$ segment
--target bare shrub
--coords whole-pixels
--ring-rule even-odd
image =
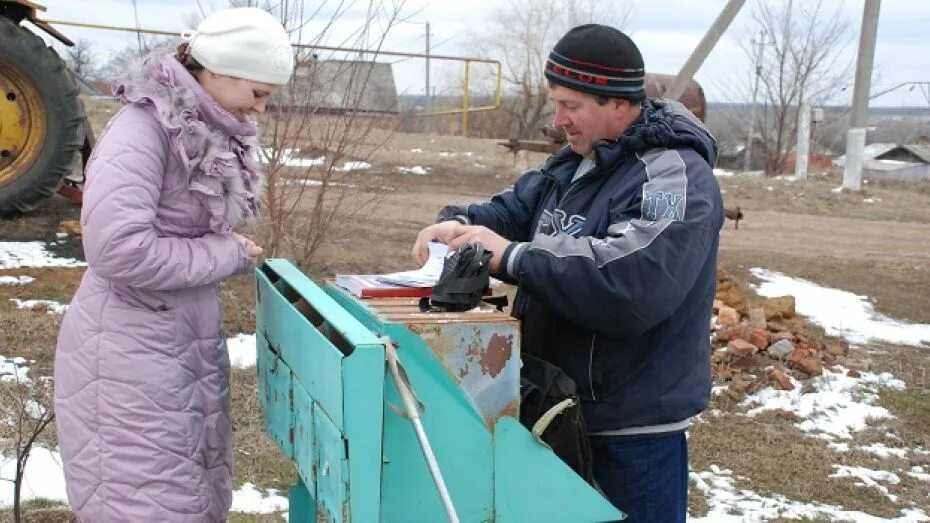
[[[54,431],[46,431],[54,419],[52,381],[48,378],[40,378],[32,382],[21,369],[16,369],[11,380],[0,382],[0,415],[3,421],[0,425],[0,442],[4,455],[15,457],[16,463],[14,478],[0,478],[13,483],[13,516],[16,523],[22,521],[23,514],[21,495],[27,463],[34,448],[38,445],[53,447],[55,443]]]
[[[319,49],[333,23],[346,12],[337,9],[323,31],[313,36],[315,42],[299,48],[296,76],[273,100],[275,107],[260,119],[263,148],[260,153],[265,177],[265,186],[262,201],[263,216],[258,223],[260,240],[268,256],[288,256],[303,270],[309,270],[320,245],[342,223],[363,212],[370,212],[380,199],[377,187],[365,173],[371,154],[383,146],[396,129],[395,119],[383,115],[396,113],[396,93],[393,89],[393,78],[384,77],[384,68],[377,62],[378,53],[391,29],[401,21],[402,2],[390,5],[369,1],[364,21],[354,37],[342,46],[366,50],[367,59],[334,60],[335,51],[324,56]],[[285,4],[274,11],[291,31],[301,32],[317,13],[305,14],[303,3]]]

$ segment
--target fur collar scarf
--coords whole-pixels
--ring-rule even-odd
[[[114,93],[123,104],[133,103],[149,106],[167,133],[171,151],[176,154],[189,174],[189,189],[199,197],[210,213],[210,229],[218,233],[227,233],[239,224],[252,219],[257,215],[262,179],[255,160],[256,126],[254,122],[240,120],[217,104],[188,71],[168,52],[148,56],[132,75],[114,85]]]

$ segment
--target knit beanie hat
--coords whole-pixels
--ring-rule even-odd
[[[268,12],[258,8],[246,7],[225,9],[212,13],[203,20],[195,31],[185,31],[181,36],[189,42],[190,55],[207,69],[215,73],[275,85],[283,85],[288,82],[294,67],[294,54],[288,36],[281,23]]]
[[[593,94],[639,101],[645,99],[644,78],[644,66],[642,56],[636,45],[627,35],[612,27],[596,24],[586,24],[571,29],[560,39],[551,52],[546,63],[545,76],[552,82],[575,90]]]

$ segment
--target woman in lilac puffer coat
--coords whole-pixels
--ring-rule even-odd
[[[287,82],[293,69],[293,55],[285,30],[270,14],[254,8],[220,10],[206,18],[196,31],[187,33],[177,54],[155,54],[146,59],[139,72],[116,86],[115,93],[125,105],[110,122],[93,154],[88,170],[81,220],[88,268],[64,318],[55,358],[55,408],[69,501],[78,519],[84,522],[214,522],[224,520],[232,501],[232,439],[229,409],[229,361],[216,285],[223,278],[249,270],[262,249],[231,229],[255,215],[261,179],[254,163],[256,126],[247,115],[262,112],[269,96]]]

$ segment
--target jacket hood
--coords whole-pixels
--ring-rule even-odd
[[[715,139],[705,125],[699,120],[678,101],[667,99],[649,99],[644,102],[642,116],[628,128],[618,141],[621,150],[630,153],[639,153],[654,147],[689,147],[703,157],[709,165],[714,166],[717,158],[717,145]]]

